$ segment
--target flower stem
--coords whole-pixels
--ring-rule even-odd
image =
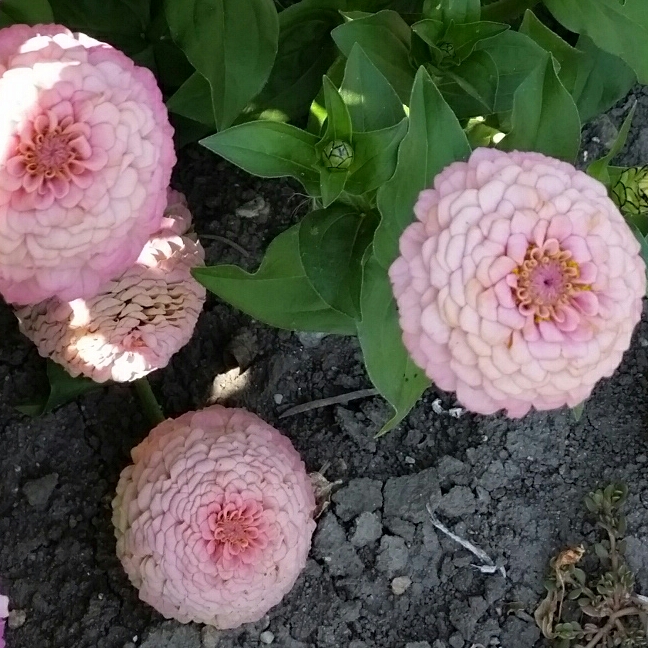
[[[540,0],[496,0],[498,1],[482,7],[481,17],[481,21],[504,22],[516,18],[527,10],[538,4]]]
[[[165,420],[166,417],[152,390],[147,378],[142,378],[137,380],[133,383],[145,413],[151,424],[156,426]]]

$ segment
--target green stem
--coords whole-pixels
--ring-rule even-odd
[[[165,420],[166,417],[153,392],[147,378],[142,378],[134,381],[134,386],[146,415],[152,425],[156,426]]]
[[[540,0],[499,0],[491,4],[482,7],[481,16],[481,21],[506,22],[516,18],[540,2]]]

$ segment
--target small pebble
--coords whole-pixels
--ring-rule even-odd
[[[278,405],[280,405],[283,401],[283,395],[279,393],[275,394],[274,395],[274,402]]]
[[[259,638],[262,643],[267,644],[272,644],[275,638],[274,634],[270,631],[264,631],[264,632],[260,634]]]
[[[404,460],[406,464],[410,464],[411,465],[415,464],[415,460],[414,458],[410,456],[406,456]]]
[[[255,219],[261,216],[267,216],[270,209],[262,196],[257,196],[257,197],[249,201],[235,210],[236,216],[242,218]]]
[[[402,595],[412,584],[412,580],[407,576],[400,576],[393,579],[391,583],[391,588],[393,593],[398,596]]]
[[[27,614],[25,610],[20,610],[16,609],[9,612],[8,622],[8,627],[13,630],[22,627],[26,621]]]
[[[221,632],[215,628],[211,626],[204,626],[201,631],[201,642],[202,648],[217,648],[220,641]]]

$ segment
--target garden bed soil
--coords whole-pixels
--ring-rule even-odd
[[[379,397],[367,398],[279,419],[289,406],[370,387],[355,339],[272,330],[210,296],[192,340],[165,369],[150,377],[154,389],[170,415],[203,407],[210,399],[248,408],[289,434],[311,472],[328,465],[327,478],[341,481],[330,508],[319,521],[309,561],[292,592],[260,623],[227,632],[165,620],[138,599],[116,559],[110,504],[120,471],[129,461],[129,450],[149,431],[140,406],[129,386],[109,386],[34,420],[19,413],[13,406],[33,395],[44,374],[44,361],[19,333],[10,309],[0,306],[0,381],[0,591],[9,594],[13,611],[7,638],[9,648],[249,648],[272,644],[281,648],[470,648],[475,645],[526,648],[545,646],[531,616],[543,593],[542,580],[549,557],[564,546],[596,538],[581,501],[588,491],[613,479],[627,482],[631,492],[628,504],[628,557],[642,591],[648,594],[648,446],[647,419],[648,319],[644,316],[622,365],[610,380],[601,381],[578,422],[569,411],[535,413],[518,421],[460,413],[452,396],[430,389],[400,427],[381,439],[373,438],[389,411]],[[199,233],[222,238],[204,240],[209,263],[237,263],[254,270],[270,240],[305,212],[307,201],[289,181],[258,181],[196,146],[182,150],[173,185],[187,193]],[[648,96],[641,89],[587,129],[585,158],[592,160],[610,141],[634,97],[640,102],[623,163],[648,161]],[[482,574],[471,566],[476,558],[433,527],[424,506],[431,497],[439,516],[453,532],[472,541],[506,567],[506,576]]]

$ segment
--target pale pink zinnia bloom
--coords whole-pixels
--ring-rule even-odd
[[[456,391],[458,401],[470,410],[488,415],[504,408],[509,416],[521,417],[533,407],[543,410],[584,402],[600,378],[611,376],[629,345],[633,330],[640,318],[646,286],[645,270],[638,243],[602,184],[566,163],[537,153],[505,152],[483,148],[475,150],[468,161],[452,163],[435,178],[434,188],[422,191],[414,209],[418,221],[407,227],[400,240],[400,255],[389,272],[398,306],[404,343],[413,359],[442,390]]]
[[[5,648],[5,641],[4,636],[5,622],[9,615],[8,607],[9,603],[9,599],[5,596],[0,594],[0,648]]]
[[[139,589],[139,597],[166,617],[185,622],[194,621],[228,629],[259,619],[291,589],[305,564],[315,526],[312,516],[315,506],[314,494],[303,462],[288,438],[253,414],[243,410],[213,406],[198,412],[191,412],[159,424],[132,453],[133,463],[122,471],[113,505],[113,520],[117,541],[117,553],[132,584]]]
[[[17,25],[0,30],[0,292],[9,303],[32,304],[54,296],[66,301],[94,296],[102,284],[117,276],[134,263],[150,235],[159,228],[175,155],[168,115],[153,74],[108,45],[56,25]]]
[[[83,375],[101,383],[109,380],[124,382],[135,380],[167,365],[173,355],[190,340],[206,297],[206,290],[191,276],[191,268],[204,264],[204,250],[194,235],[184,234],[192,222],[183,194],[169,190],[169,200],[160,229],[147,243],[135,264],[118,278],[107,283],[95,297],[66,302],[53,298],[32,306],[25,306],[16,310],[22,332],[35,343],[40,354],[61,364],[73,376]]]

